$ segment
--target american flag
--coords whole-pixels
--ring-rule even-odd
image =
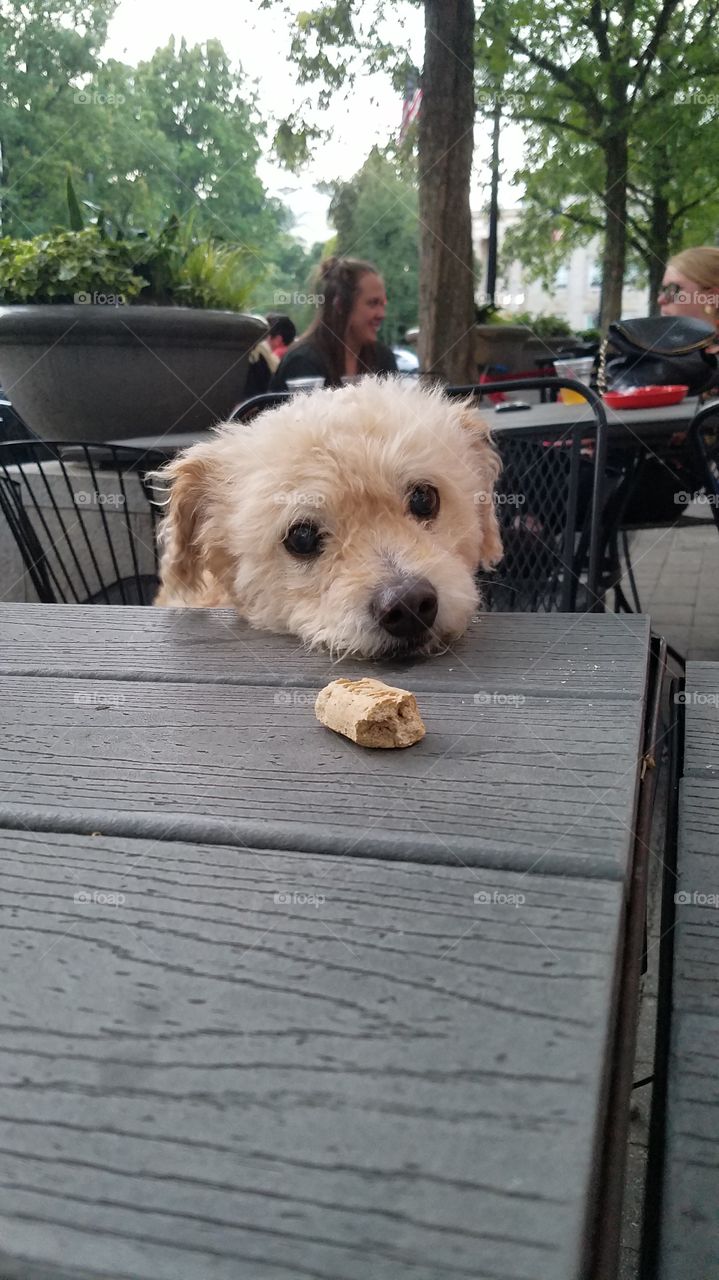
[[[404,140],[409,127],[418,117],[420,110],[422,98],[422,90],[419,84],[419,79],[416,73],[410,73],[406,82],[402,111],[402,121],[400,133],[400,141]]]

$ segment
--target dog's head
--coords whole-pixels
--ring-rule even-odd
[[[367,379],[355,385],[298,396],[247,425],[225,424],[209,442],[194,446],[165,468],[172,484],[163,535],[162,577],[164,602],[231,603],[254,626],[296,634],[310,645],[326,645],[332,652],[370,657],[437,650],[464,631],[478,603],[475,572],[498,563],[502,552],[492,492],[501,465],[480,414],[471,406],[399,379]]]

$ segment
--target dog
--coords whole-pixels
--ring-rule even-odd
[[[230,422],[215,428],[211,438],[186,450],[155,475],[172,485],[161,533],[161,587],[155,603],[164,607],[232,605],[253,627],[294,634],[309,647],[326,647],[332,655],[377,658],[438,652],[464,632],[479,604],[475,572],[496,566],[503,553],[492,493],[501,466],[484,419],[469,402],[448,399],[439,388],[425,389],[407,379],[367,377],[355,384],[300,395],[244,424]]]

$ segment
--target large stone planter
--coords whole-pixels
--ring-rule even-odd
[[[166,307],[81,305],[0,306],[0,385],[28,426],[44,439],[105,441],[165,432],[201,430],[226,417],[243,396],[250,348],[266,333],[266,326],[255,317],[231,312]]]
[[[523,348],[533,336],[532,330],[526,326],[503,324],[484,324],[475,326],[475,355],[478,365],[486,367],[501,367],[509,373],[523,368],[522,357]]]

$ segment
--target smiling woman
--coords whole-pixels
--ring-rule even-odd
[[[272,380],[271,390],[288,390],[288,382],[296,378],[322,377],[326,386],[339,386],[344,378],[369,373],[392,373],[398,370],[393,352],[378,340],[378,332],[383,321],[386,307],[386,296],[383,280],[372,263],[357,259],[330,257],[320,264],[316,286],[319,308],[315,319],[285,355]]]

